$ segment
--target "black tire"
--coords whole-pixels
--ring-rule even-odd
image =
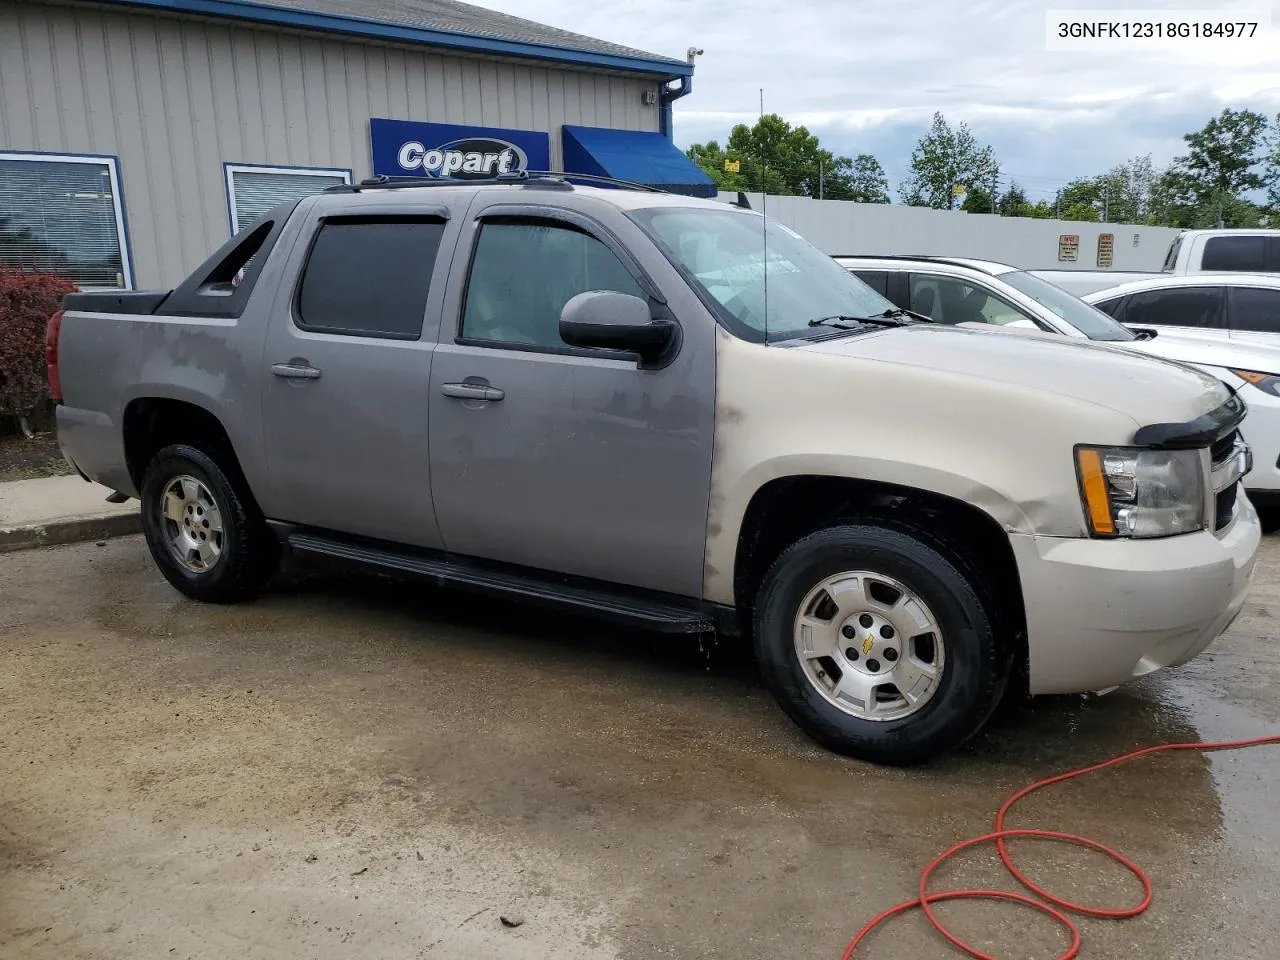
[[[199,449],[188,445],[173,445],[159,450],[146,470],[141,495],[143,530],[153,559],[168,582],[183,594],[196,600],[214,603],[232,603],[254,598],[270,579],[279,561],[279,545],[247,492],[243,494],[216,461]],[[197,572],[183,567],[170,543],[170,533],[163,516],[165,490],[174,479],[186,475],[202,483],[216,504],[221,520],[220,555],[207,571]]]
[[[960,745],[980,730],[998,705],[1012,670],[1013,655],[982,599],[990,595],[977,570],[945,554],[922,533],[867,524],[833,526],[800,539],[782,553],[764,576],[755,606],[753,630],[756,655],[764,678],[785,712],[813,739],[836,752],[878,764],[907,765],[923,762]],[[872,720],[846,713],[820,693],[806,674],[794,641],[795,619],[807,594],[828,577],[856,569],[887,575],[917,595],[932,611],[945,645],[945,659],[933,695],[915,712],[898,720]]]

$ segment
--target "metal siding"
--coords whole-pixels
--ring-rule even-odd
[[[145,12],[0,0],[0,150],[117,155],[137,287],[173,286],[226,239],[229,227],[223,163],[351,169],[356,180],[371,174],[368,120],[374,116],[547,131],[553,167],[561,166],[561,123],[658,130],[658,110],[641,104],[643,90],[656,88],[652,80],[473,57]]]

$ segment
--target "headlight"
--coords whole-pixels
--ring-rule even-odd
[[[1280,396],[1280,376],[1262,372],[1232,369],[1232,373],[1263,391],[1276,396]]]
[[[1145,538],[1169,536],[1201,530],[1205,525],[1204,473],[1199,450],[1160,450],[1125,448],[1078,447],[1076,451],[1078,471],[1083,502],[1091,533],[1098,537],[1124,537]]]

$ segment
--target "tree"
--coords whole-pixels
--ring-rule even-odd
[[[989,214],[995,212],[995,204],[990,193],[978,187],[974,187],[967,190],[961,209],[966,212],[973,213],[984,213]]]
[[[881,165],[873,155],[863,153],[851,159],[837,156],[832,163],[833,173],[824,172],[821,194],[828,199],[848,200],[865,203],[891,203],[887,177]]]
[[[1267,202],[1268,212],[1273,216],[1280,213],[1280,113],[1277,113],[1273,121],[1265,143],[1265,150],[1262,162],[1262,178],[1267,188]]]
[[[1262,159],[1259,155],[1267,125],[1267,117],[1250,110],[1234,111],[1226,107],[1218,117],[1211,118],[1199,132],[1183,135],[1190,151],[1175,161],[1175,165],[1185,174],[1197,207],[1217,207],[1218,218],[1225,223],[1228,205],[1232,208],[1237,219],[1242,211],[1238,204],[1229,204],[1243,192],[1263,187],[1264,180],[1255,169]]]
[[[838,156],[821,147],[819,140],[803,126],[793,127],[777,114],[760,117],[753,127],[741,124],[734,126],[724,149],[715,141],[692,145],[685,153],[713,178],[722,191],[743,190],[869,202],[888,202],[888,184],[883,169],[877,160],[867,153],[853,158]],[[725,159],[738,162],[739,169],[735,174],[724,170]]]
[[[1200,184],[1186,170],[1175,165],[1157,176],[1152,192],[1150,211],[1145,219],[1148,223],[1185,229],[1207,228],[1216,226],[1220,221],[1224,227],[1257,227],[1263,211],[1247,199],[1234,196],[1217,197],[1200,193]]]
[[[898,189],[902,199],[906,204],[951,210],[954,205],[953,187],[962,183],[971,190],[985,190],[998,181],[999,167],[991,147],[979,144],[966,124],[960,123],[953,131],[941,112],[936,112],[929,133],[918,142],[912,154],[911,173]]]
[[[1024,189],[1016,181],[1010,183],[1009,187],[997,202],[997,209],[999,214],[1006,217],[1029,216],[1031,206],[1028,201]]]
[[[1089,203],[1077,202],[1062,207],[1059,219],[1074,221],[1098,222],[1101,218],[1095,206]]]

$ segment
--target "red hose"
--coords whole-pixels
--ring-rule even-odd
[[[1058,921],[1070,935],[1071,944],[1056,960],[1071,960],[1078,955],[1081,945],[1081,929],[1066,913],[1099,918],[1118,919],[1132,918],[1146,911],[1152,902],[1152,883],[1142,868],[1117,851],[1095,840],[1064,832],[1035,829],[1005,829],[1004,822],[1012,807],[1028,795],[1042,788],[1156,753],[1175,750],[1212,751],[1238,749],[1280,743],[1280,734],[1244,740],[1204,743],[1178,743],[1153,746],[1117,756],[1099,763],[1038,781],[1015,792],[999,807],[993,832],[955,844],[935,858],[920,874],[917,898],[903,902],[876,915],[859,930],[842,954],[841,960],[850,960],[859,945],[880,925],[892,917],[919,907],[937,933],[958,949],[979,960],[999,960],[967,943],[949,931],[933,912],[932,904],[948,900],[971,899],[1005,900],[1036,909]],[[1079,904],[1056,896],[1033,882],[1013,863],[1006,845],[1006,838],[1035,838],[1075,844],[1104,854],[1125,867],[1141,882],[1143,898],[1135,906],[1110,909]],[[931,875],[944,862],[961,851],[986,843],[995,843],[1004,868],[1033,895],[992,889],[970,889],[930,892],[928,886]]]

